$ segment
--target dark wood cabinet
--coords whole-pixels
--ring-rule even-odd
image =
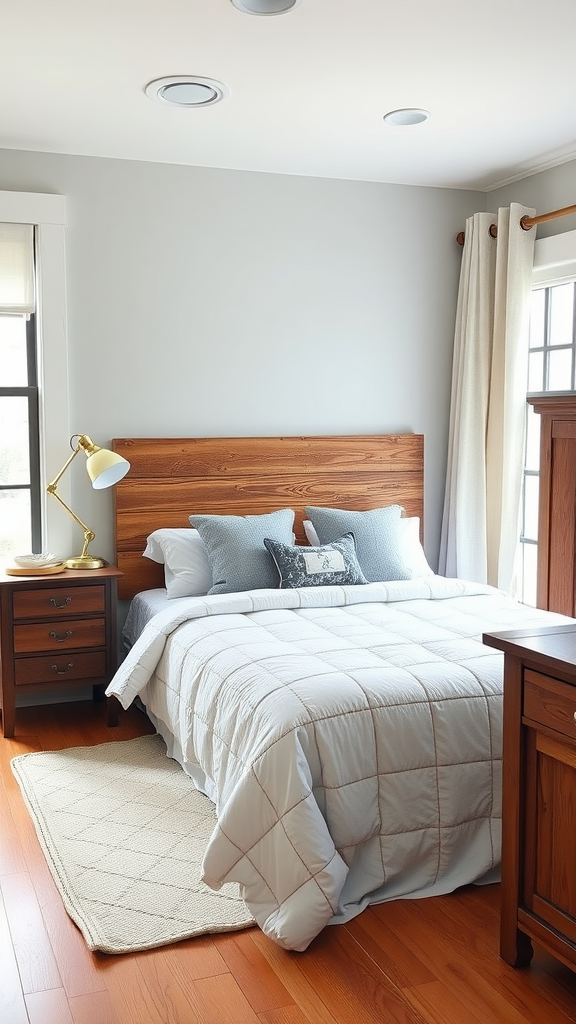
[[[552,393],[528,396],[528,401],[541,418],[540,441],[540,466],[537,587],[537,603],[539,607],[572,616],[576,616],[576,392]]]
[[[483,642],[504,652],[503,770],[501,921],[501,956],[515,967],[527,966],[533,955],[532,939],[576,971],[576,862],[573,851],[576,832],[576,625],[569,624],[525,631],[515,630],[486,634]]]
[[[102,693],[117,667],[116,632],[117,581],[121,574],[113,565],[95,570],[66,570],[56,575],[44,576],[22,576],[0,575],[0,664],[3,735],[8,737],[14,736],[16,697],[17,692],[65,687],[87,683],[93,686],[95,695]]]

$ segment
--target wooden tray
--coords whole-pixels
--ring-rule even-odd
[[[61,562],[54,565],[46,566],[39,566],[34,568],[30,567],[10,566],[4,567],[4,571],[7,575],[20,576],[38,576],[56,574],[63,572],[66,568],[65,563]]]

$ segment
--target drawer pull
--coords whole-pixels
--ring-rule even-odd
[[[50,631],[49,636],[58,642],[64,642],[72,636],[72,630],[68,630],[62,635],[59,637],[55,631]]]
[[[74,667],[74,663],[69,662],[64,669],[59,669],[56,664],[52,664],[50,667],[55,673],[59,675],[63,675],[70,671]]]
[[[56,608],[63,608],[71,602],[71,597],[67,596],[63,602],[59,602],[53,597],[49,599],[49,603]]]
[[[573,717],[573,718],[576,723],[576,712],[574,712]]]

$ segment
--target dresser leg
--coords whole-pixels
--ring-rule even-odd
[[[503,959],[512,966],[518,968],[526,967],[530,964],[534,953],[532,941],[527,935],[516,928],[509,936],[502,933],[501,937],[500,954]]]

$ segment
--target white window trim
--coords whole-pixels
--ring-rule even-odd
[[[535,241],[533,274],[532,279],[534,285],[549,285],[558,284],[576,278],[576,230],[574,230]]]
[[[52,194],[0,191],[0,222],[29,223],[36,226],[36,250],[38,302],[36,321],[39,343],[38,378],[39,382],[40,461],[42,516],[42,549],[68,553],[72,546],[73,522],[55,501],[47,500],[46,485],[56,476],[69,454],[67,445],[70,433],[66,315],[65,243],[66,196]],[[70,480],[65,476],[59,484],[58,491],[67,503],[71,501]]]

